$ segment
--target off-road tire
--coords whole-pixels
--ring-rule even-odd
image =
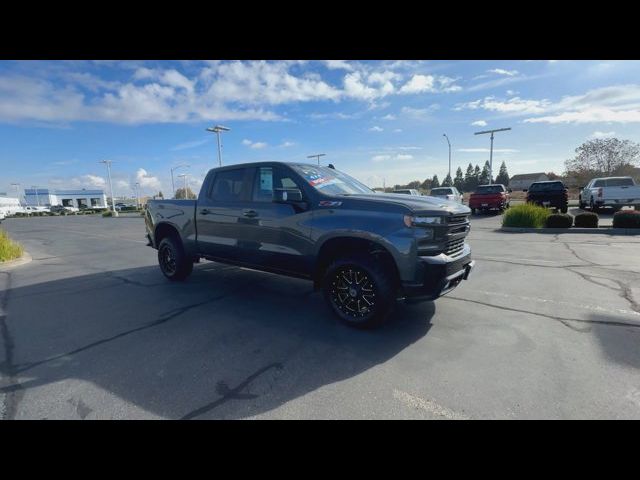
[[[160,243],[158,249],[158,259],[160,268],[165,277],[172,281],[181,281],[186,279],[192,273],[193,267],[193,262],[185,253],[181,241],[172,236],[163,239]]]
[[[342,322],[351,327],[362,329],[368,329],[376,327],[384,323],[395,304],[397,291],[392,273],[373,257],[362,254],[354,254],[337,259],[330,264],[326,271],[323,282],[323,290],[326,302]]]

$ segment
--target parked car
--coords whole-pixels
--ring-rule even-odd
[[[526,198],[526,202],[548,207],[555,208],[566,214],[568,210],[568,191],[563,182],[559,181],[542,181],[532,183],[529,188],[524,190],[527,194]]]
[[[0,211],[0,223],[6,218],[4,212]]]
[[[160,269],[169,280],[184,280],[192,273],[193,265],[199,258],[311,280],[315,289],[322,290],[331,309],[346,324],[357,327],[369,327],[380,324],[384,320],[398,298],[432,300],[452,291],[461,281],[467,279],[474,265],[469,245],[465,241],[469,231],[469,209],[465,206],[421,196],[378,194],[352,177],[328,167],[297,163],[261,162],[215,168],[207,174],[197,200],[150,200],[147,205],[145,221],[149,245],[157,250]]]
[[[430,196],[444,199],[454,201],[459,203],[463,203],[463,195],[454,187],[439,187],[431,190],[430,192]]]
[[[501,211],[503,211],[510,206],[510,194],[511,189],[507,189],[503,184],[493,184],[489,185],[483,185],[476,187],[475,191],[470,195],[469,204],[472,214],[474,214],[478,211],[486,211],[494,209]]]
[[[595,212],[604,207],[610,207],[615,210],[619,210],[624,206],[633,206],[636,210],[640,209],[640,186],[636,185],[632,177],[607,177],[592,179],[586,186],[580,189],[579,198],[579,208],[584,209],[588,206],[591,210]]]
[[[398,194],[405,194],[415,196],[421,196],[421,194],[418,190],[414,189],[397,189],[399,190],[394,190],[393,193]]]
[[[50,211],[50,207],[44,206],[25,206],[24,208],[24,212],[28,214],[39,213],[49,213]]]

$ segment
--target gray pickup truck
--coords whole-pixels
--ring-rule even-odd
[[[262,162],[213,168],[206,177],[197,200],[154,200],[149,202],[145,218],[149,245],[158,250],[158,260],[162,272],[169,280],[185,280],[201,258],[311,280],[317,290],[322,289],[329,305],[341,320],[351,326],[366,328],[378,325],[386,319],[397,299],[432,300],[449,292],[468,276],[474,265],[465,239],[469,231],[470,208],[455,202],[427,197],[377,193],[353,178],[333,168],[299,163]]]

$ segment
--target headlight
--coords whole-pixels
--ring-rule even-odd
[[[407,227],[416,226],[423,227],[429,225],[434,225],[443,223],[442,220],[443,217],[416,216],[411,216],[405,215],[404,218],[404,222]]]

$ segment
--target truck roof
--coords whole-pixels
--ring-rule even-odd
[[[257,162],[241,163],[229,165],[225,165],[221,167],[215,167],[210,170],[222,170],[238,168],[247,168],[263,166],[272,165],[302,166],[303,167],[317,167],[319,166],[310,163],[298,162],[269,161],[268,161],[260,161],[262,162]],[[321,167],[329,168],[330,167],[321,165]]]

